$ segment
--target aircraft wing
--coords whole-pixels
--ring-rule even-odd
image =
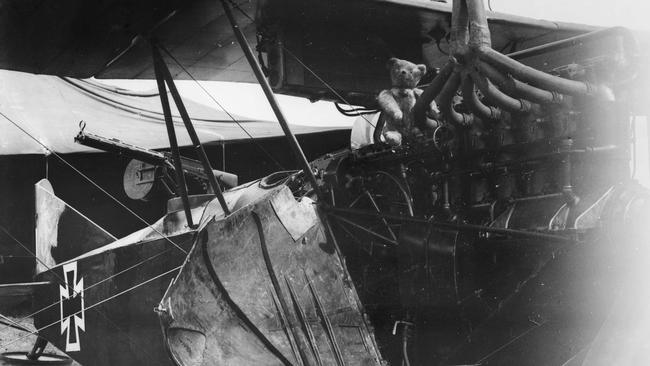
[[[153,79],[151,51],[146,38],[152,36],[170,52],[183,68],[165,56],[175,79],[190,79],[184,68],[197,80],[254,82],[255,78],[238,45],[218,0],[69,0],[47,1],[0,0],[0,68],[21,71],[79,78],[134,79]],[[276,92],[317,100],[322,99],[341,101],[340,95],[350,104],[373,106],[375,94],[389,83],[384,62],[393,56],[427,64],[430,70],[441,65],[447,58],[451,4],[427,0],[232,0],[239,8],[234,13],[250,44],[264,55],[260,58],[268,69],[268,76]],[[592,26],[534,19],[492,12],[487,13],[494,48],[505,54],[595,30]]]
[[[277,92],[317,99],[340,99],[323,83],[325,82],[352,104],[370,105],[378,92],[390,85],[389,75],[386,69],[386,61],[392,56],[428,65],[429,70],[443,65],[448,59],[449,44],[448,40],[451,22],[451,3],[419,0],[296,0],[274,1],[264,2],[258,11],[262,40],[281,39],[282,45],[270,41],[262,44],[269,54],[270,78]],[[545,21],[492,12],[487,13],[494,48],[505,53],[528,48],[595,30],[595,27],[566,23]],[[310,71],[302,67],[301,62],[309,66]],[[429,80],[435,75],[430,73]]]
[[[47,154],[45,147],[58,153],[95,152],[99,151],[73,142],[80,128],[80,121],[85,121],[86,131],[109,138],[115,138],[130,144],[149,149],[167,148],[169,144],[160,101],[157,92],[136,93],[109,87],[89,81],[7,71],[0,71],[0,128],[3,132],[0,136],[0,150],[3,155],[32,154]],[[248,133],[255,138],[282,136],[282,131],[277,121],[255,120],[238,115],[229,115],[222,111],[186,99],[185,103],[199,137],[204,144],[218,143],[249,139]],[[192,144],[173,103],[172,108],[179,144],[185,146]],[[291,126],[297,134],[337,129],[331,127]],[[32,139],[25,132],[32,134]]]
[[[236,42],[219,1],[207,0],[68,0],[46,1],[0,0],[0,46],[3,50],[0,60],[0,68],[11,70],[82,78],[97,77],[116,79],[154,78],[151,60],[151,49],[147,42],[139,40],[152,34],[181,61],[197,79],[251,82],[255,80]],[[238,14],[241,27],[251,40],[255,40],[255,28],[252,21]],[[244,0],[235,0],[245,11],[253,15],[255,2]],[[179,74],[179,67],[169,66],[175,78],[189,78],[184,74]]]
[[[150,45],[143,39],[152,35],[173,54],[196,79],[251,82],[255,79],[241,52],[218,0],[69,0],[47,1],[0,0],[0,50],[0,68],[5,69],[80,78],[153,79]],[[257,45],[256,32],[269,36],[281,26],[288,39],[303,38],[302,47],[292,49],[310,65],[317,61],[316,71],[323,71],[323,63],[335,67],[356,65],[349,73],[368,68],[367,76],[383,68],[384,59],[391,55],[416,60],[423,59],[418,51],[423,41],[441,32],[443,38],[450,24],[451,5],[427,0],[234,0],[241,10],[233,12],[252,46]],[[519,48],[568,37],[592,29],[586,26],[535,20],[494,13],[489,13],[495,48],[511,47],[514,41]],[[189,77],[177,66],[169,63],[174,78],[184,79]],[[445,57],[434,52],[433,61]],[[318,59],[326,50],[331,57]],[[288,74],[295,72],[286,64]],[[299,46],[291,42],[287,47]]]

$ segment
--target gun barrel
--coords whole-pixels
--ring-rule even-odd
[[[78,143],[82,145],[98,149],[107,152],[112,153],[134,159],[150,164],[160,166],[166,166],[170,164],[165,154],[155,151],[128,144],[116,139],[110,139],[82,131],[81,130],[74,140]]]
[[[116,139],[110,139],[90,133],[85,132],[81,130],[74,140],[79,144],[122,156],[141,161],[152,165],[165,167],[173,171],[172,157],[170,153],[160,152],[143,148],[125,143]],[[181,157],[181,165],[184,173],[205,180],[209,179],[208,178],[200,162],[189,158]],[[230,173],[218,170],[213,170],[212,174],[224,184],[231,189],[238,184],[238,176]]]

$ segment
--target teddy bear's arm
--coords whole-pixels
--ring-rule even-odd
[[[399,105],[395,99],[391,91],[389,90],[384,90],[378,95],[377,100],[379,105],[381,109],[389,115],[392,119],[396,120],[400,120],[403,118],[403,114]]]

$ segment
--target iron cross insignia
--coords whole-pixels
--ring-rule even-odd
[[[65,282],[65,287],[60,286],[60,304],[61,326],[61,334],[66,333],[66,352],[76,351],[80,351],[80,346],[79,329],[85,332],[85,320],[84,311],[85,311],[83,294],[84,290],[83,277],[77,283],[77,261],[63,265],[63,271]]]

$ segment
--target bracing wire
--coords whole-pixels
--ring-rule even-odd
[[[351,103],[342,96],[337,91],[318,75],[299,58],[292,52],[283,45],[281,45],[284,51],[285,51],[293,58],[306,70],[310,73],[324,85],[328,89],[336,96],[346,104],[351,107],[353,107]],[[370,125],[374,128],[377,126],[371,122],[364,114],[360,116]]]
[[[183,266],[180,265],[146,280],[138,284],[126,289],[87,307],[74,313],[69,315],[71,316],[79,314],[83,311],[89,310],[94,308],[102,304],[120,296],[136,289],[142,286],[174,272],[179,270]],[[3,348],[20,340],[35,334],[39,332],[60,322],[60,320],[56,321],[41,327],[33,331],[31,331],[27,334],[4,343],[0,344],[0,348]]]
[[[137,214],[104,189],[62,157],[57,153],[51,149],[37,138],[26,130],[19,124],[10,118],[5,113],[0,112],[0,115],[41,146],[47,151],[58,158],[60,160],[66,165],[106,195],[142,222],[168,242],[185,254],[188,252],[182,248],[165,235],[158,230]],[[131,344],[130,336],[105,315],[100,313],[107,321],[114,325],[116,329],[126,334]],[[44,307],[44,309],[35,312],[38,313],[57,304],[57,303]],[[21,337],[10,342],[12,343],[25,337]],[[36,333],[40,330],[38,330],[27,335]],[[48,270],[50,268],[43,263]],[[9,235],[13,237],[12,235],[5,231]],[[55,274],[60,280],[62,279]],[[25,247],[22,243],[21,246]],[[34,255],[37,260],[38,258]]]
[[[306,70],[311,74],[338,98],[344,103],[348,105],[349,107],[354,108],[350,102],[349,102],[334,89],[331,85],[321,78],[318,74],[305,64],[303,63],[301,59],[288,49],[284,45],[280,43],[280,47],[285,51],[293,58]],[[248,14],[248,13],[232,0],[227,1],[245,17],[252,22],[255,23],[255,19]],[[361,117],[370,125],[374,128],[377,126],[374,124],[367,118],[363,114],[359,116]]]
[[[198,81],[173,55],[170,51],[163,46],[162,44],[157,45],[162,49],[164,53],[168,55],[197,85],[201,88],[206,95],[216,103],[218,107],[226,113],[239,127],[272,162],[278,167],[282,170],[286,169],[258,142],[228,110]]]
[[[56,157],[96,188],[99,190],[116,203],[163,238],[179,250],[185,254],[188,254],[188,252],[170,239],[142,217],[129,208],[122,202],[100,186],[89,177],[75,167],[65,159],[46,145],[16,122],[0,111],[0,115],[4,117],[8,121],[41,146],[47,151]]]
[[[51,272],[61,283],[66,283],[62,277],[52,270],[52,268],[45,263],[25,245],[8,231],[4,226],[0,225],[0,229],[14,241],[22,247],[32,256]],[[81,294],[73,289],[71,290],[75,296],[83,296],[83,292],[138,266],[171,250],[172,249],[167,249],[124,270],[110,276],[83,289]],[[22,326],[20,322],[30,318],[48,309],[61,303],[61,299],[29,315],[23,317],[15,321],[10,319],[12,323]],[[127,332],[122,329],[103,313],[96,311],[98,313],[118,330],[126,335],[130,343],[132,339]],[[10,326],[9,323],[2,328],[0,330],[3,330]],[[26,329],[23,329],[31,334],[34,333]]]
[[[96,188],[158,234],[164,239],[181,251],[187,255],[187,252],[133,211],[62,157],[57,153],[51,149],[13,120],[0,111],[0,113],[3,117],[50,153],[56,157]],[[227,111],[209,91],[205,89],[166,48],[161,47],[163,51],[179,65],[183,70],[246,134],[251,140],[256,141],[254,137]],[[147,284],[155,280],[180,269],[182,266],[181,265],[135,285],[85,308],[84,310],[89,310],[104,303]],[[318,75],[299,58],[292,52],[282,45],[282,48],[304,68],[316,78],[328,89],[343,102],[352,108],[355,108],[330,85]],[[137,267],[162,255],[169,251],[169,249],[157,254],[91,285],[84,289],[85,291]],[[60,322],[59,320],[30,332],[26,335],[1,344],[0,347],[5,347],[19,340],[39,332]],[[247,18],[254,21],[239,5],[230,0],[229,1],[232,5]],[[262,146],[257,143],[255,144],[279,167],[284,169]],[[60,303],[60,300],[39,310],[24,318],[31,317],[47,309]],[[46,268],[50,269],[46,264],[41,261],[25,246],[20,243],[34,258],[43,264]],[[377,127],[363,115],[360,116],[373,127]],[[80,310],[72,315],[77,315],[82,311]],[[4,228],[1,229],[11,236]]]
[[[10,238],[16,243],[19,245],[26,251],[34,258],[46,268],[51,271],[51,267],[48,264],[43,261],[25,245],[14,236],[2,225],[0,225],[0,230],[4,232]],[[54,273],[54,274],[60,282],[60,284],[66,283],[65,282],[65,280],[58,275],[59,274]]]
[[[89,290],[122,274],[134,269],[167,253],[171,251],[171,247],[165,250],[141,261],[131,266],[109,276],[84,288],[83,291]],[[44,307],[18,319],[18,321],[22,321],[31,318],[52,307],[58,305],[62,301],[57,301],[45,306]],[[34,258],[39,259],[29,249],[2,226],[0,226],[0,229],[16,242],[28,251]],[[41,262],[48,270],[52,269],[45,264]],[[60,281],[64,281],[59,276],[55,274]],[[6,326],[0,329],[0,331],[6,329]],[[74,289],[73,292],[78,295]]]

